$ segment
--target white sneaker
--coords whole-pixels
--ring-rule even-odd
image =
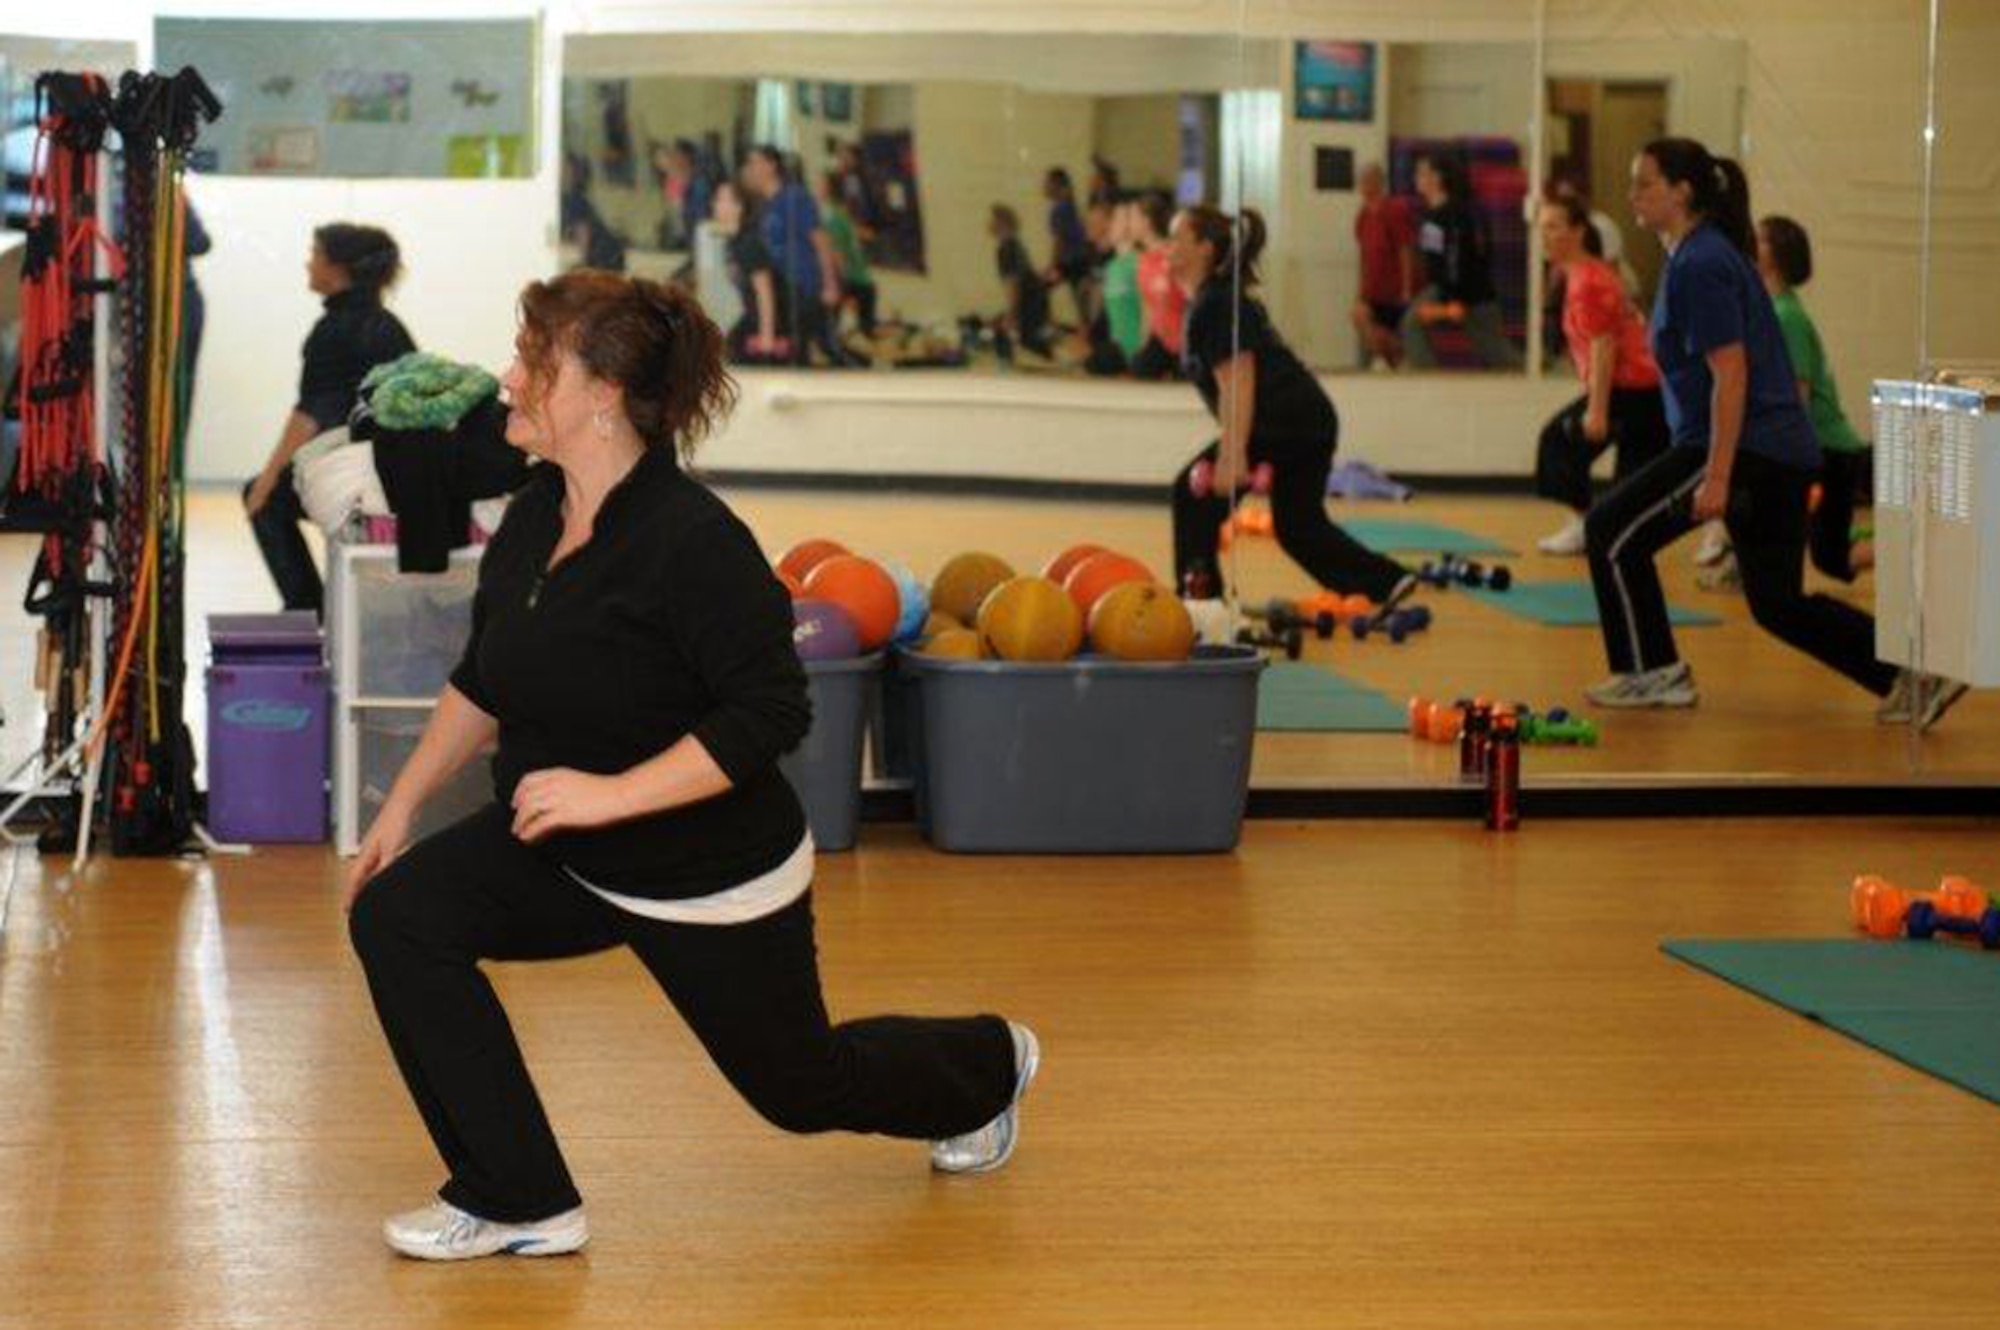
[[[1876,711],[1876,722],[1887,725],[1902,725],[1915,721],[1920,731],[1926,731],[1937,723],[1947,711],[1966,695],[1969,686],[1953,680],[1935,676],[1925,676],[1904,668],[1898,674],[1891,691]]]
[[[1886,725],[1896,725],[1907,724],[1911,719],[1914,699],[1918,691],[1917,681],[1919,677],[1907,668],[1899,671],[1893,683],[1891,691],[1882,701],[1875,714],[1876,723]]]
[[[1006,1108],[988,1124],[972,1132],[934,1142],[931,1147],[932,1165],[935,1170],[948,1173],[978,1173],[991,1171],[1005,1164],[1011,1156],[1019,1139],[1018,1106],[1038,1071],[1040,1046],[1033,1032],[1023,1025],[1009,1021],[1016,1057],[1017,1080],[1013,1096]]]
[[[1586,549],[1585,525],[1582,516],[1573,516],[1568,523],[1557,531],[1537,541],[1537,547],[1544,553],[1560,556],[1571,556],[1583,554]]]
[[[1618,674],[1585,690],[1586,697],[1594,704],[1602,707],[1628,709],[1659,708],[1686,708],[1696,705],[1699,696],[1693,682],[1691,669],[1685,661],[1647,671]]]
[[[1732,548],[1725,547],[1721,557],[1698,573],[1696,579],[1698,588],[1705,591],[1724,593],[1741,591],[1743,583],[1740,566]]]
[[[1921,704],[1915,708],[1915,719],[1919,731],[1927,731],[1938,722],[1949,709],[1965,696],[1969,689],[1968,684],[1940,677],[1931,677],[1925,681]]]
[[[1694,555],[1696,565],[1706,567],[1717,563],[1732,549],[1725,523],[1719,520],[1711,520],[1703,526],[1701,540]]]
[[[494,1255],[551,1256],[575,1252],[589,1240],[584,1210],[579,1207],[547,1219],[527,1224],[506,1224],[485,1220],[441,1201],[421,1209],[390,1217],[383,1225],[383,1238],[396,1252],[411,1258],[436,1261],[464,1260]]]

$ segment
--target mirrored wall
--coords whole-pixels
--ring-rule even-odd
[[[1942,132],[1925,194],[1922,81],[1870,76],[1891,62],[1920,68],[1930,40],[1925,13],[1887,18],[1767,16],[1716,26],[1584,18],[1477,40],[1405,40],[1382,32],[1292,29],[1259,6],[1237,34],[725,35],[572,37],[565,54],[563,263],[603,263],[692,282],[748,367],[1171,382],[1181,366],[1179,314],[1164,309],[1165,232],[1180,208],[1257,209],[1270,228],[1257,298],[1342,412],[1341,458],[1387,457],[1415,472],[1418,510],[1440,526],[1485,534],[1525,582],[1572,585],[1588,605],[1589,561],[1539,548],[1566,520],[1562,505],[1503,479],[1534,467],[1539,421],[1588,406],[1592,336],[1578,333],[1581,302],[1605,302],[1641,349],[1671,251],[1633,204],[1634,162],[1655,139],[1690,138],[1745,167],[1755,216],[1811,244],[1814,275],[1791,286],[1765,260],[1759,272],[1820,351],[1800,382],[1835,461],[1811,483],[1818,532],[1804,557],[1802,593],[1873,612],[1871,384],[1918,374],[1930,330],[1933,360],[1995,354],[1980,311],[1994,294],[1973,240],[1994,203],[1973,162],[1991,159],[1990,131],[1949,132],[1984,113],[1973,71],[1995,25],[1981,15],[1942,35]],[[1719,524],[1661,551],[1656,566],[1701,686],[1699,707],[1609,716],[1616,744],[1537,760],[1553,778],[1869,780],[2000,767],[1971,736],[2000,726],[1978,694],[1922,741],[1856,682],[1776,638],[1743,597],[1741,564]],[[1607,674],[1611,654],[1594,627],[1526,634],[1483,620],[1393,664],[1352,651],[1333,665],[1389,695],[1478,692],[1569,702]],[[1274,739],[1274,779],[1452,778],[1448,760],[1374,735]],[[1507,412],[1523,421],[1503,460],[1455,468],[1504,474],[1488,495],[1428,486],[1412,436],[1472,417],[1484,447]],[[1237,581],[1276,593],[1306,590],[1283,551],[1243,541]],[[1335,496],[1337,521],[1379,522],[1386,511]],[[1598,462],[1586,504],[1619,477],[1616,448]],[[1392,385],[1412,376],[1436,383],[1404,399]],[[1926,250],[1919,221],[1928,204],[1935,243]]]

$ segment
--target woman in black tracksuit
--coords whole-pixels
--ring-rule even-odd
[[[1256,264],[1267,238],[1263,219],[1252,209],[1235,218],[1203,205],[1180,212],[1170,228],[1169,251],[1173,273],[1189,296],[1181,365],[1221,428],[1221,434],[1176,476],[1172,496],[1176,584],[1186,592],[1192,577],[1204,577],[1219,590],[1219,527],[1229,514],[1232,490],[1261,462],[1272,465],[1271,507],[1275,534],[1281,548],[1321,585],[1345,594],[1363,593],[1387,609],[1404,600],[1416,586],[1416,578],[1396,562],[1370,550],[1331,522],[1325,507],[1326,486],[1338,437],[1338,418],[1330,398],[1271,325],[1267,312],[1253,294],[1258,280]],[[1196,464],[1205,460],[1215,467],[1216,486],[1206,497],[1194,495],[1190,478]]]
[[[842,1130],[928,1140],[934,1169],[977,1173],[1004,1164],[1016,1143],[1016,1106],[1039,1060],[1033,1034],[996,1016],[828,1022],[817,973],[811,892],[813,847],[800,806],[776,761],[807,732],[810,711],[789,601],[746,526],[678,463],[734,399],[717,328],[678,287],[580,270],[525,291],[519,361],[507,374],[509,441],[543,458],[484,554],[468,646],[419,745],[394,784],[349,874],[350,928],[390,1048],[449,1174],[436,1203],[387,1221],[384,1239],[401,1254],[433,1260],[576,1251],[589,1237],[578,1194],[481,960],[548,960],[628,947],[651,973],[728,1080],[772,1124],[795,1133]],[[494,803],[405,851],[415,809],[457,769],[497,738]]]
[[[1630,201],[1641,225],[1659,236],[1668,253],[1650,327],[1652,347],[1663,383],[1672,446],[1613,490],[1587,514],[1586,540],[1612,677],[1585,692],[1597,706],[1632,708],[1692,706],[1698,697],[1689,665],[1678,656],[1653,555],[1709,519],[1723,518],[1738,558],[1747,603],[1759,626],[1884,700],[1877,716],[1886,722],[1934,723],[1963,691],[1962,686],[1921,679],[1877,659],[1873,617],[1841,600],[1802,590],[1808,524],[1807,493],[1820,468],[1820,450],[1803,406],[1776,313],[1758,272],[1747,181],[1739,165],[1689,139],[1669,138],[1649,142],[1634,160]]]
[[[389,233],[371,226],[337,223],[317,228],[307,266],[308,286],[324,300],[324,311],[304,342],[298,397],[279,440],[258,476],[244,486],[243,499],[257,543],[286,610],[323,610],[323,584],[299,525],[306,515],[293,483],[292,457],[310,438],[347,422],[362,380],[370,369],[415,350],[415,344],[401,321],[383,305],[384,294],[403,272],[399,248]]]

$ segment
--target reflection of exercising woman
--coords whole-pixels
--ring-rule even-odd
[[[1538,226],[1550,267],[1560,275],[1563,291],[1560,326],[1584,389],[1583,395],[1560,411],[1543,430],[1538,451],[1537,494],[1568,506],[1573,516],[1563,528],[1537,543],[1550,554],[1582,554],[1585,548],[1583,515],[1591,504],[1590,465],[1607,447],[1617,445],[1616,481],[1622,481],[1665,450],[1668,439],[1658,368],[1648,347],[1644,323],[1627,296],[1617,271],[1597,253],[1601,246],[1588,210],[1575,198],[1556,198],[1542,204]]]
[[[1131,363],[1134,376],[1143,379],[1161,379],[1177,376],[1185,322],[1186,294],[1172,273],[1167,237],[1173,215],[1171,203],[1164,194],[1150,191],[1137,199],[1133,219],[1139,251],[1137,279],[1145,313],[1147,338]]]
[[[1282,549],[1321,585],[1346,594],[1362,593],[1387,608],[1403,601],[1417,585],[1414,575],[1353,539],[1330,520],[1325,507],[1326,485],[1338,436],[1338,418],[1329,396],[1272,327],[1263,305],[1250,294],[1257,282],[1256,262],[1265,244],[1265,225],[1253,209],[1234,219],[1205,205],[1183,211],[1173,220],[1168,247],[1175,277],[1190,294],[1182,366],[1220,426],[1222,434],[1177,475],[1172,495],[1177,582],[1186,590],[1193,574],[1215,579],[1219,526],[1228,514],[1231,494],[1255,464],[1270,463],[1273,473],[1270,498],[1275,534]],[[1215,466],[1214,492],[1198,497],[1190,486],[1193,467],[1204,459]]]
[[[790,343],[781,333],[788,326],[785,313],[790,288],[781,285],[772,257],[756,218],[746,212],[741,193],[735,183],[726,181],[717,186],[713,198],[713,224],[727,238],[724,249],[727,272],[735,290],[738,315],[726,336],[731,359],[749,363],[783,363],[790,359]]]
[[[1040,274],[1035,270],[1020,239],[1020,221],[1014,210],[1003,204],[994,204],[990,211],[988,232],[996,244],[996,268],[1007,294],[1007,310],[1003,317],[1005,327],[1019,344],[1039,356],[1048,357],[1054,352],[1050,340],[1048,294]]]
[[[1519,369],[1523,355],[1506,336],[1491,274],[1491,239],[1485,221],[1468,203],[1469,190],[1461,164],[1448,157],[1420,157],[1415,170],[1415,186],[1427,205],[1418,228],[1417,243],[1424,265],[1426,283],[1404,315],[1401,330],[1407,363],[1414,368],[1435,368],[1438,362],[1429,332],[1434,325],[1460,324],[1486,368]]]
[[[1858,569],[1872,565],[1872,546],[1856,546],[1851,535],[1857,487],[1869,471],[1870,450],[1845,417],[1826,353],[1811,317],[1795,291],[1810,280],[1813,270],[1811,246],[1805,229],[1790,218],[1774,215],[1763,218],[1758,227],[1758,268],[1773,303],[1805,408],[1822,451],[1822,500],[1813,512],[1809,549],[1814,566],[1829,576],[1852,583]]]

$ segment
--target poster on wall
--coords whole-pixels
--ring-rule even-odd
[[[309,175],[318,171],[320,163],[318,131],[310,126],[273,127],[259,126],[249,130],[249,167],[254,174]]]
[[[1367,123],[1374,120],[1376,49],[1372,42],[1299,41],[1295,43],[1295,119]]]
[[[378,124],[402,124],[410,121],[411,76],[405,73],[383,73],[343,70],[329,72],[326,78],[328,97],[327,121],[333,123]]]
[[[196,67],[230,112],[206,131],[194,170],[219,174],[333,177],[529,177],[534,170],[537,23],[533,19],[386,22],[179,18],[155,20],[155,62],[160,68]]]

